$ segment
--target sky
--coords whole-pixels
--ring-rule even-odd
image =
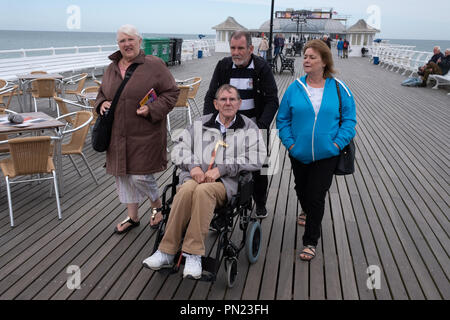
[[[0,22],[0,30],[80,31],[91,32],[114,32],[122,25],[128,23],[135,25],[141,33],[215,34],[212,27],[224,21],[230,15],[239,23],[249,29],[257,29],[266,21],[270,19],[271,0],[129,0],[125,1],[105,0],[0,0],[2,11]],[[429,2],[422,0],[313,0],[309,1],[291,0],[274,0],[275,11],[288,8],[301,9],[331,8],[339,14],[349,16],[347,26],[352,26],[358,19],[363,19],[381,30],[379,37],[394,39],[415,39],[450,40],[450,28],[448,24],[448,15],[450,11],[450,1]]]

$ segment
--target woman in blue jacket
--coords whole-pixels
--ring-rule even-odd
[[[326,193],[330,188],[339,153],[350,141],[355,135],[356,116],[355,103],[350,90],[339,80],[333,77],[334,70],[331,51],[322,40],[312,40],[305,45],[303,67],[306,75],[295,81],[289,86],[284,95],[277,116],[277,126],[281,141],[288,150],[295,180],[295,189],[302,208],[298,223],[305,226],[305,232],[303,236],[303,243],[304,247],[300,255],[300,259],[308,261],[315,257],[315,252],[320,236],[321,223],[323,218]],[[339,99],[337,86],[339,88],[342,104],[342,123],[339,127]]]

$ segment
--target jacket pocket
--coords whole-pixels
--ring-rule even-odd
[[[315,140],[315,144],[314,148],[315,152],[315,161],[319,160],[333,157],[339,155],[340,152],[338,148],[335,146],[330,134],[319,134]]]
[[[290,151],[291,156],[303,163],[310,163],[312,160],[312,149],[311,136],[309,135],[305,135],[305,134],[296,137],[294,146]]]

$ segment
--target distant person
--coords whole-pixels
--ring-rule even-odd
[[[214,101],[215,93],[220,86],[224,84],[231,84],[238,88],[242,103],[239,112],[254,121],[260,129],[269,130],[274,117],[279,107],[278,92],[276,83],[270,65],[263,59],[253,54],[253,47],[250,33],[243,31],[236,31],[231,35],[230,42],[230,47],[231,57],[224,58],[217,63],[204,101],[204,115],[210,114],[215,112]],[[259,218],[263,218],[267,216],[266,202],[267,198],[268,177],[258,171],[254,173],[255,185],[253,196],[256,206],[256,211],[255,215]]]
[[[346,39],[347,38],[344,38],[343,47],[343,58],[348,58],[348,53],[350,44],[349,43]]]
[[[285,44],[285,38],[283,34],[280,34],[279,42],[280,50],[281,55],[283,52],[283,51]]]
[[[341,37],[340,39],[339,37],[339,41],[337,42],[337,46],[338,56],[339,58],[343,58],[343,48],[344,42]]]
[[[276,34],[274,40],[274,57],[278,54],[280,53],[280,35],[278,34]]]
[[[276,120],[278,130],[281,141],[288,151],[293,173],[296,193],[301,205],[302,210],[296,222],[306,228],[303,237],[303,248],[300,254],[300,260],[311,261],[316,255],[316,249],[321,233],[321,224],[324,214],[326,194],[331,186],[340,151],[349,144],[350,140],[355,136],[356,114],[354,98],[349,89],[339,80],[333,77],[334,69],[331,49],[321,40],[314,40],[307,42],[304,49],[303,68],[306,75],[294,81],[287,89],[282,99]],[[337,87],[339,87],[342,104],[342,122],[340,125],[339,102]]]
[[[433,55],[429,61],[423,66],[419,67],[418,72],[419,75],[421,76],[425,75],[424,74],[425,69],[429,69],[430,68],[429,64],[432,62],[436,64],[439,58],[443,58],[444,56],[440,50],[440,48],[439,46],[435,46],[433,49]]]
[[[140,48],[142,43],[142,37],[134,26],[124,24],[117,32],[117,39],[119,50],[108,57],[113,61],[105,71],[95,104],[96,112],[102,115],[110,108],[117,90],[122,82],[129,67],[134,64],[138,65],[122,92],[114,111],[114,119],[111,137],[111,141],[106,153],[106,172],[115,177],[116,186],[120,202],[127,205],[127,218],[116,226],[115,233],[120,234],[127,232],[139,225],[138,204],[149,197],[152,211],[150,225],[155,227],[162,218],[158,184],[153,174],[162,171],[166,168],[167,160],[166,146],[167,142],[166,116],[173,109],[179,94],[179,90],[171,73],[161,59],[144,53]],[[156,91],[158,97],[156,101],[148,103],[140,107],[139,102],[153,87]]]
[[[323,38],[323,40],[330,49],[331,49],[331,39],[326,35],[324,35]]]
[[[258,48],[258,51],[261,57],[265,60],[267,60],[267,52],[269,48],[269,46],[268,41],[266,37],[263,37]]]
[[[438,58],[437,62],[429,62],[423,72],[422,81],[421,87],[426,87],[428,78],[430,74],[446,75],[448,72],[450,68],[450,48],[445,50],[445,56],[443,57]]]

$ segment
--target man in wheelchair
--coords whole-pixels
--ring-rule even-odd
[[[178,137],[176,144],[171,154],[172,160],[181,171],[179,175],[179,186],[174,197],[164,234],[157,250],[154,254],[143,261],[145,267],[155,270],[173,267],[175,255],[181,250],[186,259],[183,277],[198,279],[202,277],[202,262],[201,258],[205,253],[205,241],[214,212],[215,208],[226,205],[238,191],[239,176],[241,171],[256,171],[261,169],[266,157],[266,148],[261,134],[256,124],[246,117],[237,113],[242,102],[237,89],[226,83],[217,90],[214,101],[214,105],[217,111],[213,114],[206,115],[183,131]]]

